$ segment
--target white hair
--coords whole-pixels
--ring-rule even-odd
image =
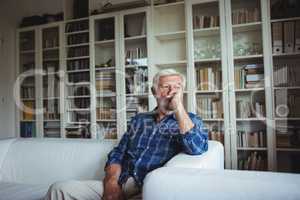
[[[175,75],[180,76],[180,77],[182,81],[183,90],[185,88],[186,80],[184,75],[173,69],[165,69],[163,70],[162,70],[155,74],[153,78],[153,87],[155,90],[155,92],[158,88],[159,81],[160,77],[165,76],[170,76]]]

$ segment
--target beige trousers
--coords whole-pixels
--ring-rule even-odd
[[[102,199],[103,189],[103,183],[100,181],[64,181],[62,182],[57,182],[51,185],[49,189],[45,198],[45,200],[100,200]],[[142,199],[142,195],[140,189],[137,187],[133,178],[129,178],[126,183],[122,185],[122,190],[123,190],[127,200],[140,200]]]

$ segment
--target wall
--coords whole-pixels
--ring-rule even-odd
[[[23,16],[38,15],[45,13],[49,13],[53,14],[62,11],[62,0],[28,0],[24,1],[14,0],[0,0],[0,139],[3,138],[13,137],[17,137],[15,129],[16,125],[15,118],[15,104],[13,96],[13,88],[15,77],[15,65],[16,61],[15,54],[15,41],[16,29],[21,20]],[[2,38],[3,42],[1,42]]]

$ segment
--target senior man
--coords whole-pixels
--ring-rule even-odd
[[[109,154],[105,169],[106,174],[103,182],[99,181],[75,181],[59,182],[52,185],[49,189],[46,199],[53,200],[67,200],[72,199],[85,200],[112,200],[141,199],[141,192],[145,176],[151,171],[162,166],[174,156],[180,152],[184,152],[191,155],[199,155],[206,151],[208,147],[208,141],[207,133],[200,118],[196,115],[191,113],[187,113],[183,105],[183,92],[185,85],[185,76],[172,69],[167,69],[159,72],[154,76],[153,81],[152,93],[155,97],[157,102],[157,106],[153,111],[139,114],[132,118],[129,130],[124,134],[119,143]]]

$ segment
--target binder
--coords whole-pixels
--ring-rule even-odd
[[[300,20],[299,20],[295,22],[295,52],[300,52]]]
[[[273,50],[273,54],[279,54],[283,53],[283,27],[282,22],[277,22],[272,24],[272,42]]]
[[[295,26],[295,22],[293,21],[287,21],[289,22],[284,22],[284,52],[286,53],[290,53],[294,52],[294,37],[295,31],[294,33],[295,29],[294,30]]]

